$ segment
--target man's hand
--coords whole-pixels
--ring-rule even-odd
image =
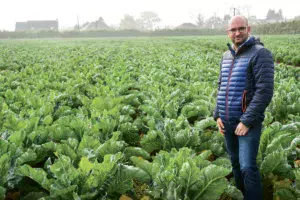
[[[224,134],[225,132],[223,123],[220,117],[217,119],[217,125],[219,129],[219,131],[224,137]]]
[[[249,128],[245,126],[242,122],[240,122],[237,127],[235,131],[235,134],[239,136],[243,136],[246,135],[249,129]]]

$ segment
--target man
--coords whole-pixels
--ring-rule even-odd
[[[226,147],[232,164],[235,181],[238,189],[243,192],[245,200],[262,200],[262,186],[260,176],[256,162],[256,158],[258,151],[262,125],[264,118],[264,112],[271,100],[273,95],[274,81],[274,63],[271,53],[265,48],[261,42],[250,35],[251,29],[245,16],[235,16],[229,21],[227,33],[233,44],[234,45],[227,44],[229,49],[228,51],[224,53],[222,58],[217,99],[217,104],[214,113],[214,118],[217,122],[220,132],[225,135]]]

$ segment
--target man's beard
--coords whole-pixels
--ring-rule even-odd
[[[235,45],[235,46],[239,47],[241,45],[247,40],[248,36],[246,37],[242,38],[244,37],[239,37],[239,39],[243,39],[238,41],[240,42],[236,42],[236,38],[234,38],[233,42]]]

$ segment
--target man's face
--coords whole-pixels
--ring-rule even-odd
[[[250,34],[250,26],[247,26],[247,25],[244,19],[240,18],[234,18],[229,25],[228,30],[227,29],[228,36],[236,47],[240,46],[240,45],[246,41]]]

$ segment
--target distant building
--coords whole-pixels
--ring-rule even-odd
[[[16,22],[15,31],[24,31],[28,29],[27,26],[27,22]]]
[[[85,30],[83,31],[92,30],[112,30],[112,28],[110,27],[105,23],[103,18],[101,16],[97,21],[91,22],[87,22],[80,27],[80,30]]]
[[[195,24],[191,23],[184,23],[180,25],[175,28],[176,29],[197,29],[198,28]]]
[[[53,30],[58,31],[58,20],[30,20],[32,21],[22,22],[16,22],[15,31],[21,31],[38,30]]]

